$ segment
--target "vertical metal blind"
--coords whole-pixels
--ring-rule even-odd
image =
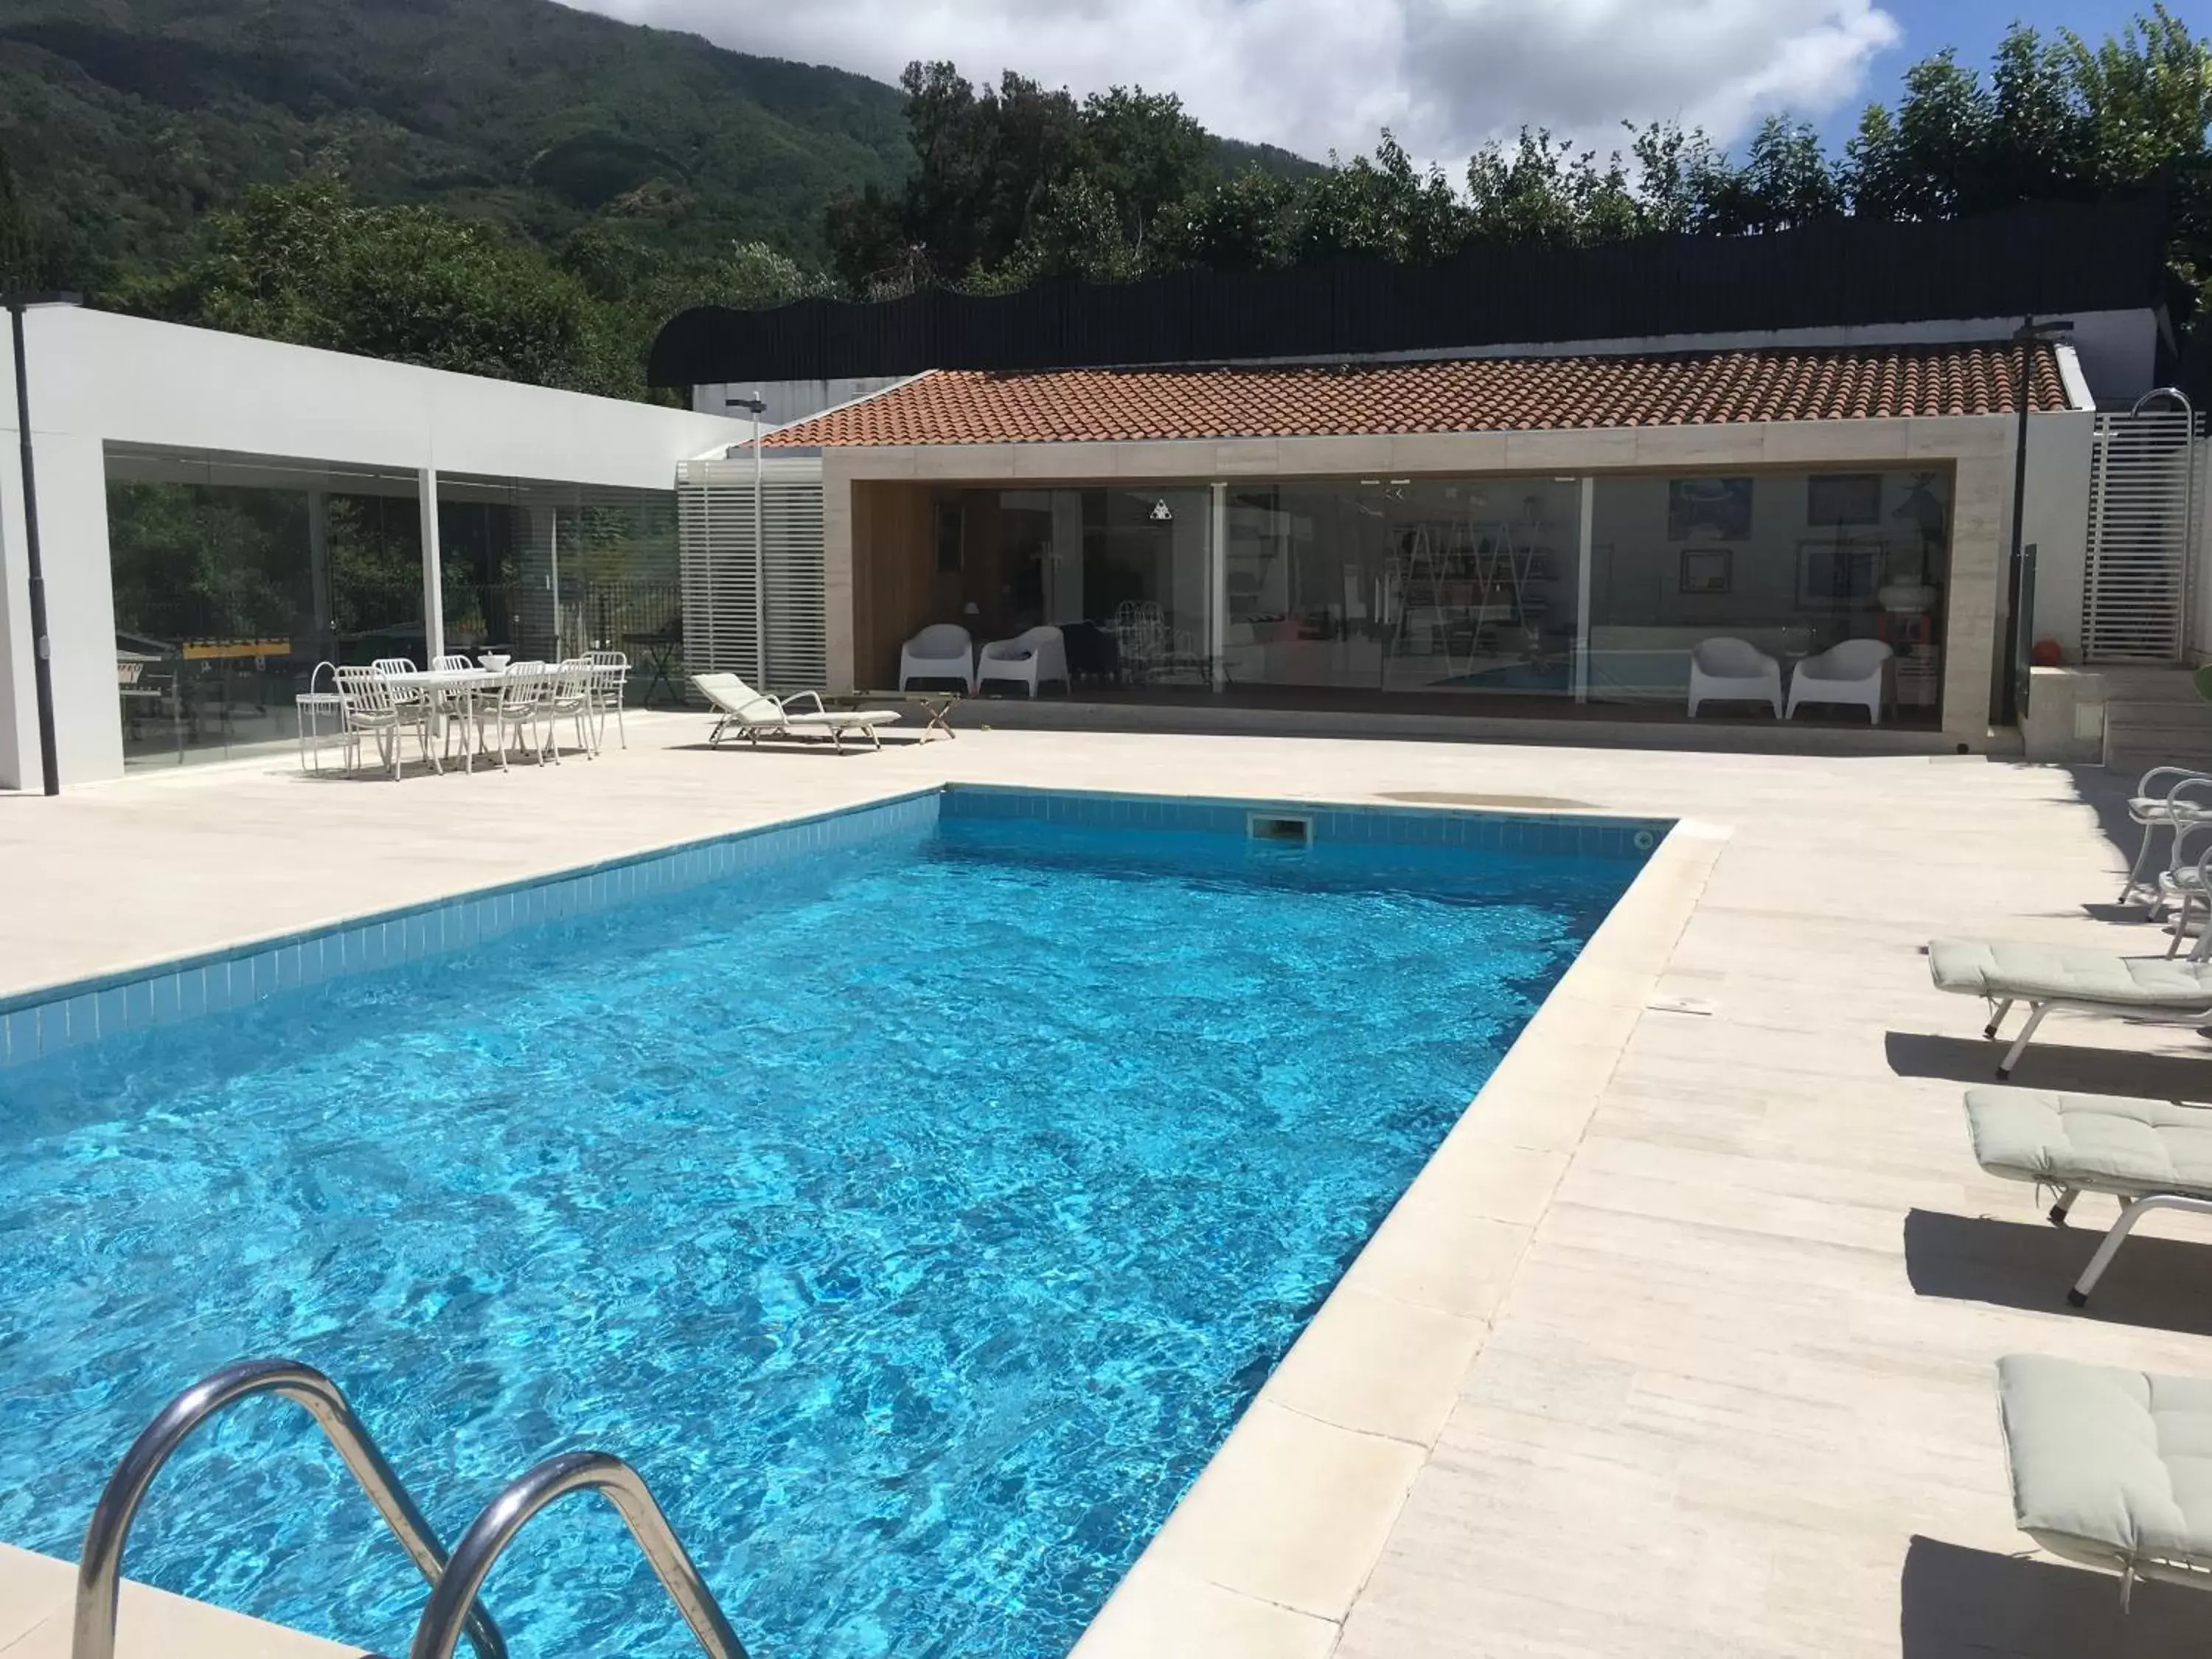
[[[2195,544],[2191,483],[2198,448],[2191,418],[2179,410],[2100,415],[2094,423],[2083,610],[2083,658],[2089,662],[2173,664],[2183,658],[2191,587],[2191,550]]]
[[[738,459],[685,462],[678,469],[678,484],[685,663],[693,671],[735,672],[751,683],[759,672],[752,460],[749,454]],[[764,469],[762,525],[766,546],[765,585],[766,685],[758,688],[780,693],[828,687],[823,495],[818,459],[769,461]]]

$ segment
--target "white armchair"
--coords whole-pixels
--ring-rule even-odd
[[[903,691],[913,680],[957,680],[967,693],[972,696],[975,690],[975,663],[972,638],[959,624],[939,623],[927,626],[908,641],[902,648],[898,690]]]
[[[1802,703],[1846,704],[1867,708],[1870,723],[1878,726],[1886,694],[1887,670],[1893,653],[1889,644],[1877,640],[1857,639],[1844,641],[1825,652],[1799,662],[1792,676],[1788,696],[1787,716],[1793,719]]]
[[[1784,702],[1781,668],[1778,660],[1741,638],[1722,637],[1701,641],[1690,650],[1686,714],[1694,719],[1705,701],[1747,701],[1767,702],[1777,718],[1782,717]]]
[[[988,642],[982,647],[975,672],[978,693],[983,684],[996,680],[1026,684],[1030,698],[1037,696],[1041,683],[1070,684],[1063,635],[1057,626],[1042,625],[1030,629],[1015,638]]]

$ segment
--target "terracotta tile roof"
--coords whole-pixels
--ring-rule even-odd
[[[1079,369],[1030,372],[938,371],[771,434],[770,446],[949,445],[1605,428],[2014,412],[2017,349],[1983,343],[1486,359],[1317,368]],[[2032,380],[2037,410],[2067,408],[2054,351],[2039,346]]]

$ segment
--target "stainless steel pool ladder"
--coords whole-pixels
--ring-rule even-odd
[[[410,1646],[410,1659],[449,1659],[464,1632],[481,1659],[507,1659],[504,1639],[476,1595],[493,1565],[526,1523],[573,1491],[601,1490],[615,1507],[708,1659],[748,1659],[748,1655],[641,1476],[623,1460],[599,1451],[566,1454],[544,1461],[511,1483],[474,1519],[450,1558],[335,1383],[315,1368],[284,1358],[240,1361],[216,1372],[171,1401],[129,1449],[96,1504],[80,1559],[70,1659],[113,1659],[122,1559],[131,1526],[149,1485],[178,1446],[205,1419],[240,1400],[270,1392],[291,1399],[310,1413],[433,1589]]]
[[[641,1476],[623,1461],[604,1452],[586,1451],[559,1455],[540,1463],[512,1483],[475,1518],[458,1544],[443,1575],[438,1579],[409,1650],[409,1659],[451,1659],[482,1582],[522,1528],[547,1507],[574,1491],[602,1491],[621,1516],[704,1652],[712,1659],[748,1659],[745,1650]]]
[[[444,1577],[447,1557],[435,1534],[334,1382],[314,1367],[282,1358],[262,1358],[228,1364],[173,1398],[131,1444],[107,1483],[94,1511],[80,1556],[70,1659],[113,1659],[122,1563],[131,1528],[148,1487],[176,1449],[205,1420],[241,1400],[271,1392],[293,1401],[308,1412],[434,1589]],[[469,1638],[480,1659],[506,1659],[505,1641],[487,1613],[477,1607],[466,1613]]]

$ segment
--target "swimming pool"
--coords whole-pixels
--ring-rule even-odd
[[[610,908],[526,926],[527,898],[484,901],[514,931],[409,917],[386,926],[392,961],[200,1018],[137,1028],[0,1071],[0,1539],[73,1557],[93,1500],[118,1452],[170,1393],[233,1358],[283,1352],[331,1373],[449,1540],[505,1480],[554,1450],[601,1446],[639,1466],[757,1656],[1049,1655],[1069,1646],[1639,865],[1638,830],[1425,811],[1313,811],[1310,848],[1249,836],[1247,809],[976,790],[750,839],[742,870],[684,885],[617,871],[591,878]],[[422,1600],[418,1579],[296,1412],[258,1401],[205,1431],[160,1480],[131,1542],[131,1576],[349,1641],[401,1652]],[[694,1650],[611,1512],[578,1503],[526,1532],[485,1592],[517,1651],[677,1656]],[[86,992],[94,1009],[138,1006],[124,986]]]

